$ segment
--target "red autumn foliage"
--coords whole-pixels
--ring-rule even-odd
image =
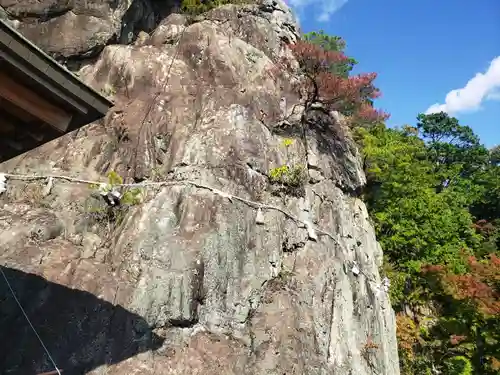
[[[490,254],[489,259],[482,260],[478,260],[473,256],[469,256],[467,260],[469,269],[469,273],[462,275],[454,274],[442,266],[427,266],[422,270],[426,273],[434,273],[439,279],[446,292],[458,300],[469,301],[475,304],[479,312],[485,315],[495,315],[500,314],[500,258],[494,254]]]
[[[357,121],[370,122],[384,121],[389,117],[388,113],[374,109],[370,101],[377,98],[382,94],[374,85],[374,81],[377,77],[376,73],[361,74],[352,76],[344,76],[336,73],[332,68],[348,62],[348,57],[341,52],[327,51],[311,42],[300,41],[290,47],[306,77],[302,84],[301,90],[305,91],[308,103],[322,103],[329,111],[334,110],[354,117]],[[288,62],[284,62],[283,66],[289,66]]]
[[[490,361],[490,365],[493,370],[498,371],[500,370],[500,360],[495,358],[491,358]]]
[[[466,340],[467,338],[466,336],[460,335],[451,335],[450,337],[450,341],[451,345],[457,345]]]
[[[495,233],[497,229],[493,224],[483,219],[482,219],[471,225],[476,230],[476,232],[484,237],[488,237]]]
[[[362,122],[368,123],[372,123],[383,120],[386,120],[389,116],[388,114],[381,110],[374,109],[373,107],[364,103],[362,103],[355,116],[358,119]]]
[[[423,266],[422,267],[422,272],[425,273],[439,273],[443,271],[444,270],[444,266],[440,265],[425,265]]]
[[[415,346],[421,341],[419,329],[412,318],[408,316],[403,313],[396,314],[396,319],[397,335],[399,347],[405,351],[408,356],[413,356]]]
[[[319,46],[305,41],[298,41],[297,43],[290,45],[290,47],[301,67],[308,72],[319,72],[328,71],[332,64],[339,64],[348,62],[348,57],[342,52],[330,51],[326,51]]]

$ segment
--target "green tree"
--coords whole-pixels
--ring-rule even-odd
[[[489,160],[491,165],[498,166],[500,165],[500,146],[495,146],[489,150]]]
[[[385,256],[383,272],[391,279],[391,299],[397,314],[398,335],[402,375],[443,373],[453,375],[500,375],[500,146],[487,150],[472,129],[445,113],[419,114],[415,126],[406,125],[392,130],[380,122],[385,117],[373,111],[373,101],[379,94],[373,83],[376,75],[351,75],[357,62],[344,54],[346,45],[343,39],[320,31],[307,34],[291,48],[306,78],[300,92],[307,94],[307,103],[321,103],[329,110],[339,110],[355,124],[355,137],[361,147],[367,183],[363,195]],[[375,117],[376,121],[361,122],[356,122],[357,117]],[[371,116],[360,116],[365,110]]]
[[[364,195],[386,258],[385,272],[391,279],[391,298],[398,315],[398,333],[402,374],[433,373],[435,368],[445,374],[500,374],[500,344],[498,327],[500,322],[500,259],[493,254],[499,253],[500,179],[499,149],[486,150],[472,130],[459,124],[457,120],[442,113],[430,115],[419,115],[417,127],[405,126],[400,129],[389,129],[382,125],[357,131],[357,138],[363,150],[365,170],[368,182]],[[419,318],[414,320],[403,313],[409,309]],[[420,315],[418,306],[425,306],[426,316]]]
[[[466,357],[462,356],[455,356],[445,361],[446,367],[449,375],[473,375],[473,369],[470,361]]]
[[[460,125],[457,119],[443,112],[430,114],[419,114],[417,117],[418,122],[417,127],[426,143],[428,150],[428,159],[434,163],[434,173],[441,176],[441,183],[440,188],[447,187],[455,184],[460,177],[469,177],[474,173],[482,168],[488,160],[489,154],[488,150],[480,143],[479,138],[470,127],[466,126]]]
[[[495,147],[489,151],[488,165],[475,174],[474,179],[475,186],[480,190],[480,195],[471,208],[471,212],[479,219],[487,220],[493,224],[499,219],[500,213],[500,147]]]
[[[325,52],[333,52],[344,53],[346,47],[346,43],[340,36],[331,36],[327,34],[322,30],[318,32],[311,32],[304,35],[304,40],[321,47]],[[330,73],[341,76],[345,78],[349,76],[350,73],[358,62],[353,57],[346,57],[345,61],[341,61],[336,63],[331,63],[329,69]]]
[[[413,270],[418,271],[421,264],[429,263],[434,264],[442,262],[453,263],[459,269],[458,254],[462,248],[468,248],[477,244],[478,238],[471,227],[473,218],[468,211],[468,199],[461,191],[451,190],[441,193],[435,191],[436,176],[433,172],[434,165],[427,157],[428,150],[423,140],[403,129],[387,129],[383,125],[367,130],[363,130],[362,143],[365,160],[365,169],[368,181],[365,197],[375,223],[377,234],[386,255],[397,269],[409,271]]]

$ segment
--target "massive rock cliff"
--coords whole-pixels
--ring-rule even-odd
[[[378,271],[383,258],[364,204],[355,195],[366,182],[355,146],[339,115],[314,109],[305,114],[289,82],[273,77],[273,68],[281,56],[290,55],[285,43],[296,41],[299,32],[290,10],[279,0],[265,0],[258,5],[222,6],[192,20],[171,11],[176,7],[148,1],[44,1],[40,2],[0,0],[5,15],[25,34],[51,54],[78,67],[81,79],[114,99],[116,107],[101,121],[1,165],[0,172],[15,174],[57,175],[104,182],[106,173],[114,169],[129,182],[141,183],[142,202],[115,211],[106,209],[89,185],[60,179],[46,180],[8,180],[7,192],[0,196],[0,264],[57,365],[67,373],[120,374],[311,374],[399,374],[394,315]],[[54,369],[2,280],[0,280],[1,316],[0,367],[5,374],[26,374]],[[271,183],[270,170],[284,165],[303,166],[307,179],[293,189]]]

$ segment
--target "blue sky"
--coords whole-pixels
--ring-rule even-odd
[[[390,0],[288,0],[298,17],[303,31],[316,31],[322,29],[329,34],[342,36],[347,42],[347,54],[357,59],[359,63],[356,72],[378,72],[377,83],[384,95],[376,104],[392,114],[389,125],[415,124],[415,118],[418,113],[430,110],[444,110],[459,119],[462,124],[471,126],[488,147],[500,143],[500,0],[483,0],[474,2],[465,0],[424,0],[412,1]]]

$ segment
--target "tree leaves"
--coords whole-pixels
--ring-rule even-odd
[[[393,279],[391,297],[396,310],[401,311],[418,306],[432,307],[433,323],[429,326],[428,335],[419,335],[417,321],[410,338],[408,316],[399,315],[400,328],[399,335],[403,375],[429,371],[434,368],[448,374],[495,374],[494,366],[499,365],[500,348],[498,343],[490,344],[492,337],[500,337],[498,322],[500,315],[500,262],[495,255],[487,256],[489,252],[499,253],[500,231],[497,227],[500,213],[500,152],[498,148],[488,151],[469,127],[460,125],[458,120],[443,113],[428,115],[419,114],[417,126],[392,129],[380,125],[365,129],[357,129],[356,136],[363,150],[365,171],[368,181],[364,196],[374,222],[378,239],[384,250],[387,274]]]
[[[330,37],[322,33],[308,34],[305,39],[289,46],[299,64],[304,76],[299,88],[300,93],[305,95],[305,106],[307,110],[311,105],[321,103],[327,111],[337,111],[345,115],[353,117],[358,124],[367,123],[371,124],[383,121],[390,116],[384,112],[373,108],[373,100],[380,96],[380,90],[373,84],[377,73],[368,73],[349,76],[355,61],[344,54],[341,39],[337,37]],[[286,60],[282,65],[287,66]]]
[[[304,35],[304,40],[319,47],[326,52],[342,53],[343,56],[346,45],[345,41],[340,36],[331,36],[327,34],[322,30],[318,32],[311,32]],[[347,78],[354,67],[358,62],[353,58],[347,57],[341,61],[333,62],[330,63],[328,69],[330,73]]]

